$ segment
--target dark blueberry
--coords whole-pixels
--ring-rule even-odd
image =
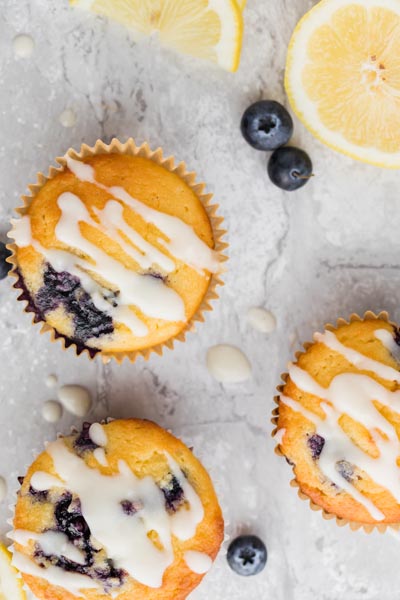
[[[70,540],[75,540],[81,538],[88,541],[91,535],[89,527],[82,515],[79,503],[72,504],[72,495],[68,493],[64,494],[56,505],[55,510],[55,517],[58,529],[59,530],[67,535]]]
[[[0,280],[4,279],[7,275],[11,268],[11,264],[7,263],[6,260],[10,255],[11,257],[11,252],[8,250],[3,242],[0,242]]]
[[[395,328],[394,333],[394,339],[397,345],[400,346],[400,328]]]
[[[89,450],[92,451],[99,447],[98,445],[93,442],[89,435],[89,431],[92,423],[85,422],[82,427],[82,430],[79,435],[74,442],[74,446],[78,453],[81,453]]]
[[[241,131],[245,139],[253,148],[263,151],[272,151],[288,143],[293,133],[293,122],[291,117],[287,110],[278,102],[271,100],[263,100],[253,104],[247,108],[243,115],[241,122]]]
[[[184,492],[178,481],[175,476],[171,475],[169,483],[161,488],[165,498],[166,509],[170,512],[175,512],[184,501]]]
[[[267,560],[267,550],[265,544],[257,537],[253,535],[242,535],[233,540],[228,547],[227,558],[229,565],[233,571],[242,576],[251,576],[260,573],[265,567]]]
[[[24,481],[24,477],[22,476],[18,476],[17,479],[20,485],[22,485]]]
[[[123,512],[128,516],[132,516],[137,513],[140,509],[141,508],[141,504],[137,502],[133,502],[128,500],[125,500],[120,502]]]
[[[106,559],[106,567],[102,568],[95,568],[95,575],[99,580],[106,581],[112,579],[117,580],[119,586],[122,584],[126,576],[126,572],[121,569],[117,569],[114,565],[113,561],[110,559]]]
[[[307,444],[311,451],[312,457],[314,460],[318,459],[323,449],[325,443],[325,439],[319,435],[318,434],[314,434],[308,438],[307,443]]]
[[[36,305],[41,314],[44,315],[48,312],[54,310],[60,306],[64,307],[65,311],[73,316],[74,328],[74,337],[81,342],[86,342],[88,339],[112,333],[114,330],[112,319],[109,315],[97,309],[92,301],[90,296],[85,292],[81,286],[78,278],[67,272],[57,272],[48,263],[43,276],[43,285],[39,290],[35,298]]]
[[[352,465],[348,462],[346,460],[336,461],[335,467],[338,472],[344,479],[350,483],[352,483],[354,479],[354,469]]]
[[[274,151],[269,160],[268,165],[268,174],[272,182],[277,186],[286,191],[293,191],[305,185],[313,175],[313,168],[312,163],[308,155],[301,149],[293,147],[283,147]]]
[[[40,502],[44,502],[48,500],[48,494],[49,494],[48,490],[39,491],[30,486],[29,489],[29,493],[36,501]]]

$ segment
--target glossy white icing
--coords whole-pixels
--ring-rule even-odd
[[[130,207],[146,221],[156,226],[167,239],[160,238],[159,242],[174,256],[200,272],[204,269],[214,274],[220,270],[220,265],[217,253],[198,237],[193,228],[178,218],[153,209],[145,204],[134,198],[125,190],[121,187],[108,188],[96,181],[94,168],[80,161],[67,157],[67,166],[79,180],[92,183],[105,190],[115,198],[122,201],[126,205]]]
[[[30,485],[37,491],[45,491],[50,489],[54,487],[59,488],[65,487],[64,482],[59,478],[46,472],[42,471],[36,471],[32,476],[30,481]]]
[[[71,109],[67,108],[61,113],[59,117],[59,121],[62,126],[66,128],[71,128],[75,126],[77,121],[77,117],[75,112]]]
[[[89,391],[84,387],[77,385],[64,385],[58,389],[58,398],[66,410],[77,416],[82,417],[86,415],[89,411],[92,403]]]
[[[64,487],[80,498],[82,513],[95,539],[106,551],[109,558],[113,560],[116,567],[124,569],[134,578],[147,586],[156,588],[161,586],[164,572],[174,559],[172,544],[172,534],[182,540],[188,540],[195,535],[197,526],[204,518],[204,509],[198,496],[181,471],[177,463],[165,452],[170,471],[178,480],[184,491],[185,503],[177,512],[171,515],[166,511],[164,495],[152,477],[137,478],[124,461],[119,461],[119,472],[112,476],[105,476],[96,469],[89,468],[81,458],[68,450],[61,438],[55,442],[48,445],[47,452],[53,460],[55,470],[60,478],[65,482]],[[124,501],[132,501],[141,507],[136,514],[127,515],[120,503]],[[150,531],[155,532],[162,548],[154,544],[148,535]],[[66,589],[71,590],[67,580],[63,585]],[[42,571],[41,576],[47,578],[47,571]]]
[[[105,448],[96,448],[93,452],[94,457],[98,462],[100,464],[105,467],[107,467],[108,463],[104,449]]]
[[[107,444],[107,436],[103,427],[100,423],[93,423],[89,429],[89,436],[93,443],[101,447],[105,447]]]
[[[276,319],[274,315],[269,311],[263,308],[257,307],[253,307],[248,310],[247,316],[247,320],[251,327],[265,334],[270,333],[276,329]]]
[[[18,551],[14,550],[12,562],[13,566],[21,572],[27,574],[47,580],[51,584],[66,589],[76,596],[81,597],[85,597],[81,590],[86,589],[94,589],[102,591],[102,587],[88,576],[66,571],[59,567],[53,566],[42,568],[27,556]]]
[[[29,215],[25,215],[19,219],[12,220],[13,228],[11,235],[15,242],[18,247],[23,248],[30,246],[32,242],[31,223]]]
[[[400,455],[400,443],[395,428],[378,410],[374,402],[378,402],[400,415],[400,391],[390,391],[369,376],[361,373],[343,373],[334,377],[327,388],[319,385],[311,375],[294,364],[289,364],[289,374],[296,387],[321,399],[320,407],[324,413],[324,419],[303,407],[300,403],[284,395],[280,397],[281,402],[301,414],[314,424],[317,433],[324,438],[325,442],[318,460],[318,465],[323,474],[339,487],[343,489],[364,506],[375,520],[383,520],[385,516],[372,501],[357,490],[340,472],[339,461],[345,461],[363,471],[376,483],[390,492],[398,503],[400,503],[400,472],[396,461]],[[399,381],[400,375],[395,369],[371,359],[340,343],[334,332],[327,331],[323,334],[315,334],[314,339],[339,353],[360,370],[372,372],[383,379]],[[367,429],[379,453],[378,457],[374,458],[362,450],[349,438],[340,425],[339,420],[344,413]]]
[[[238,348],[234,346],[224,344],[220,344],[209,348],[206,359],[207,367],[213,377],[218,381],[222,383],[238,383],[243,382],[250,378],[251,374],[251,365],[245,354]]]
[[[281,429],[277,430],[274,436],[274,438],[277,443],[278,444],[282,444],[283,438],[286,432],[286,429],[284,428],[279,428]]]
[[[133,211],[138,214],[148,223],[154,224],[160,231],[159,242],[169,254],[200,272],[206,270],[213,273],[219,271],[220,265],[217,254],[202,241],[191,227],[179,219],[156,210],[135,199],[120,187],[108,188],[96,181],[94,169],[90,165],[68,158],[67,163],[69,168],[79,180],[91,183],[108,192],[113,198],[108,201],[102,210],[94,210],[97,219],[92,218],[80,198],[72,193],[65,192],[57,199],[61,214],[55,230],[58,240],[66,245],[66,250],[47,249],[32,237],[29,215],[14,222],[13,238],[19,247],[33,246],[37,252],[41,253],[57,272],[66,271],[79,278],[82,286],[91,297],[94,304],[98,309],[112,317],[115,322],[124,324],[135,336],[142,337],[148,335],[149,330],[144,321],[131,309],[136,306],[145,316],[168,321],[183,322],[187,320],[184,303],[181,297],[159,277],[150,277],[151,273],[161,271],[168,274],[174,271],[178,266],[172,258],[148,242],[132,227],[128,225],[126,211]],[[124,252],[138,263],[142,269],[149,271],[148,275],[140,274],[128,268],[120,261],[112,257],[99,246],[89,241],[81,232],[81,223],[87,223],[90,227],[115,240]],[[99,284],[99,279],[118,292],[114,294]],[[68,250],[74,248],[74,254]]]
[[[18,58],[29,58],[32,54],[35,47],[35,43],[33,39],[30,35],[26,34],[18,34],[13,40],[13,45],[14,55]]]
[[[57,386],[58,380],[57,376],[55,374],[51,374],[47,376],[45,380],[46,386],[49,388],[53,388]]]
[[[199,574],[203,574],[209,571],[212,565],[212,560],[207,554],[195,551],[186,551],[184,555],[185,562],[191,570],[195,573]]]
[[[50,400],[44,403],[42,407],[42,415],[45,420],[50,423],[55,423],[61,419],[63,410],[61,405],[58,401]]]
[[[377,375],[377,376],[390,381],[392,380],[400,383],[400,372],[395,369],[380,362],[370,358],[345,345],[340,342],[333,332],[329,331],[326,331],[322,334],[317,332],[314,336],[315,341],[320,342],[343,356],[354,365],[361,370],[371,371]]]
[[[48,531],[41,533],[37,533],[26,530],[16,529],[9,535],[14,541],[23,546],[26,546],[30,540],[36,541],[46,556],[62,556],[70,560],[79,564],[84,565],[86,561],[86,558],[83,552],[76,547],[68,538],[65,534],[55,531]]]
[[[7,483],[4,477],[0,476],[0,502],[3,502],[5,499],[7,495]]]

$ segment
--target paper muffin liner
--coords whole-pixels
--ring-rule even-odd
[[[218,205],[212,203],[212,194],[205,193],[205,184],[196,182],[196,173],[188,171],[185,162],[176,163],[174,156],[164,157],[161,147],[153,152],[147,142],[138,147],[132,137],[124,143],[114,138],[109,145],[98,139],[93,147],[83,144],[78,152],[71,147],[63,157],[59,157],[55,160],[60,166],[56,167],[50,166],[47,176],[40,172],[37,176],[37,183],[27,186],[31,194],[22,196],[23,205],[15,210],[19,216],[25,215],[32,201],[42,187],[50,180],[65,170],[67,163],[67,157],[79,160],[102,154],[113,154],[138,156],[149,159],[171,172],[179,176],[192,190],[200,200],[208,216],[212,228],[214,241],[214,250],[218,253],[221,264],[221,272],[225,270],[223,266],[228,259],[224,252],[229,245],[221,239],[227,234],[226,230],[222,229],[223,218],[217,215]],[[83,345],[59,333],[44,320],[37,315],[30,295],[18,270],[18,266],[16,253],[17,247],[15,243],[11,243],[6,246],[12,253],[8,260],[12,267],[8,275],[16,279],[13,287],[22,291],[17,300],[27,302],[23,311],[34,313],[32,323],[41,323],[40,333],[49,333],[52,342],[60,339],[64,350],[73,346],[77,355],[85,354],[92,360],[98,353],[106,364],[113,358],[120,364],[126,357],[133,363],[140,355],[147,361],[152,353],[162,355],[165,347],[172,350],[176,341],[184,342],[189,331],[194,331],[196,322],[201,322],[205,320],[204,313],[213,310],[211,302],[219,298],[216,288],[225,284],[221,278],[221,273],[211,275],[208,288],[196,312],[179,333],[163,342],[151,347],[137,350],[120,352],[96,350]],[[7,236],[13,239],[13,227]]]
[[[349,520],[328,512],[322,507],[312,501],[310,497],[303,492],[299,483],[296,478],[293,465],[292,470],[294,477],[290,482],[291,487],[297,488],[297,493],[300,499],[308,502],[311,510],[320,512],[322,516],[325,520],[331,520],[335,519],[338,526],[343,527],[347,525],[354,531],[362,529],[367,533],[375,531],[383,533],[389,529],[400,530],[400,523],[363,523]],[[338,327],[349,324],[353,322],[382,320],[397,328],[396,323],[390,321],[388,312],[384,311],[377,314],[371,311],[366,311],[362,317],[355,313],[351,314],[348,320],[341,318],[337,320],[336,326],[329,323],[325,325],[324,329],[330,331],[335,331]],[[276,388],[280,395],[274,396],[274,401],[277,406],[272,412],[272,417],[271,421],[274,426],[271,436],[274,438],[278,431],[279,407],[279,402],[280,396],[289,377],[289,373],[283,373],[281,376],[283,383]],[[279,442],[275,448],[275,453],[281,457],[285,457],[280,448]],[[302,345],[306,352],[315,342],[306,342]],[[295,354],[296,361],[303,353],[303,351],[298,351]]]

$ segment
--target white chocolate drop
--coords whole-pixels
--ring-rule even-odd
[[[61,405],[58,401],[50,400],[44,403],[42,407],[42,415],[45,420],[50,423],[54,423],[59,421],[61,419],[63,410]]]
[[[83,417],[88,413],[91,407],[91,397],[89,391],[84,387],[77,385],[64,385],[58,391],[58,397],[65,409],[76,416]]]
[[[218,345],[208,349],[206,361],[208,369],[215,379],[222,383],[238,383],[243,382],[249,379],[251,375],[251,366],[245,354],[237,347],[229,345]]]
[[[3,502],[5,499],[7,495],[7,483],[4,477],[0,476],[0,502]]]
[[[199,574],[203,574],[209,571],[212,565],[212,560],[207,554],[195,551],[186,551],[184,555],[185,562],[191,570],[195,573]]]
[[[75,126],[77,121],[77,117],[75,112],[71,109],[66,109],[61,113],[59,117],[59,121],[62,126],[66,128],[71,128]]]
[[[247,320],[251,327],[261,332],[266,334],[270,333],[275,330],[276,326],[276,319],[274,315],[269,311],[263,308],[257,307],[253,307],[248,310],[247,316]]]
[[[20,34],[15,37],[13,41],[13,45],[14,55],[18,58],[29,58],[32,54],[34,50],[35,44],[33,39],[30,35],[24,34]]]
[[[107,436],[103,427],[100,423],[93,423],[89,429],[89,436],[93,443],[101,447],[105,447],[107,444]]]

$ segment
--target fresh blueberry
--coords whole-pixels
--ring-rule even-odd
[[[10,255],[11,257],[11,252],[8,250],[3,242],[0,242],[0,280],[4,279],[7,275],[11,268],[11,264],[7,263],[6,260]]]
[[[307,443],[311,451],[312,457],[314,460],[318,459],[321,453],[325,443],[325,439],[321,436],[317,434],[314,434],[308,438]]]
[[[313,168],[312,163],[308,155],[302,150],[297,147],[289,147],[278,148],[271,156],[268,163],[268,174],[272,182],[277,186],[286,191],[293,191],[305,185],[313,175]]]
[[[132,516],[136,514],[141,507],[141,504],[138,502],[133,502],[129,500],[124,500],[120,502],[123,512],[128,516]]]
[[[260,573],[265,567],[267,560],[267,550],[265,544],[257,537],[253,535],[242,535],[233,540],[229,546],[227,554],[227,558],[229,565],[233,571],[242,576],[251,576]]]
[[[275,101],[269,100],[263,100],[253,104],[247,108],[243,115],[241,123],[241,131],[245,139],[253,148],[263,151],[272,151],[288,143],[293,133],[293,122],[289,113],[282,105]]]

